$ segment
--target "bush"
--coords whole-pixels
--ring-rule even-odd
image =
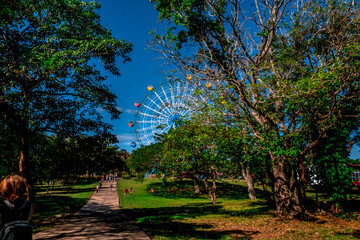
[[[130,175],[126,174],[127,175],[122,175],[122,178],[125,179],[130,179]]]

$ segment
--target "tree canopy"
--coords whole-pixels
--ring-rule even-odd
[[[103,69],[117,76],[121,75],[115,60],[120,59],[124,62],[131,61],[128,55],[132,48],[130,43],[113,37],[110,30],[102,26],[98,12],[100,5],[97,1],[67,0],[55,0],[51,1],[39,0],[6,0],[1,2],[0,11],[0,74],[1,78],[0,93],[0,129],[7,129],[2,138],[12,134],[18,137],[20,161],[19,166],[20,173],[30,179],[28,162],[29,150],[29,137],[35,132],[53,133],[65,136],[70,136],[74,134],[87,133],[108,136],[112,127],[103,121],[99,109],[106,110],[114,120],[119,117],[120,112],[116,106],[116,97],[110,90],[106,83],[106,78],[100,70]]]
[[[333,131],[346,132],[347,138],[341,137],[341,144],[345,146],[355,141],[359,127],[359,70],[359,23],[360,19],[358,3],[346,1],[307,1],[301,4],[286,0],[274,1],[255,1],[251,5],[246,1],[206,1],[153,0],[158,11],[160,19],[173,23],[165,36],[154,35],[155,48],[166,56],[166,61],[183,74],[193,73],[192,82],[210,81],[214,88],[221,89],[219,97],[229,103],[229,110],[239,124],[246,126],[242,129],[256,142],[256,146],[268,156],[267,160],[272,169],[269,176],[278,213],[298,213],[303,211],[306,197],[306,167],[315,152],[320,150],[323,145],[332,144]],[[348,151],[337,154],[325,151],[329,154],[327,160],[333,163],[326,166],[332,169],[348,156]]]

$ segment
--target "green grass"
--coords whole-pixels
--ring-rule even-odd
[[[76,212],[90,199],[98,181],[99,180],[83,179],[78,182],[66,186],[64,185],[55,185],[54,188],[50,185],[50,194],[48,197],[46,194],[46,186],[42,185],[36,186],[35,211],[32,220],[33,232],[35,233],[60,223],[67,219],[67,217]]]
[[[288,220],[277,217],[274,211],[268,207],[264,194],[261,190],[257,189],[258,200],[248,200],[246,183],[237,181],[222,181],[217,183],[218,191],[216,205],[211,204],[208,195],[194,195],[192,181],[180,181],[164,183],[157,179],[148,179],[142,183],[129,179],[122,179],[118,185],[122,210],[124,214],[136,220],[152,238],[157,239],[281,239],[357,239],[360,235],[359,220],[336,218],[326,216],[310,217],[303,219]],[[133,187],[136,192],[123,197],[124,187],[128,188]],[[150,190],[153,186],[156,193],[153,197]],[[359,204],[360,197],[354,203]],[[358,211],[356,216],[360,216]]]
[[[119,190],[122,211],[128,216],[135,218],[149,234],[157,239],[211,239],[232,239],[230,234],[224,234],[218,231],[211,231],[212,225],[205,222],[209,221],[216,221],[220,218],[231,218],[234,216],[239,216],[233,221],[239,221],[240,217],[244,221],[250,222],[253,218],[262,217],[264,212],[268,212],[265,199],[261,199],[253,201],[244,201],[247,197],[247,188],[243,183],[235,182],[226,182],[218,183],[219,192],[218,195],[218,204],[214,205],[210,203],[210,199],[205,195],[194,195],[192,182],[188,181],[169,183],[165,185],[160,180],[151,179],[141,183],[131,180],[121,180],[118,186]],[[126,198],[122,195],[125,187],[128,188],[132,187],[136,190],[133,194],[129,194]],[[150,188],[155,187],[155,196],[151,195]],[[204,222],[200,224],[193,224],[190,220],[196,220],[196,222]]]

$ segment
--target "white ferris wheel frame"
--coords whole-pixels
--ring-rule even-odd
[[[176,121],[182,119],[188,119],[193,111],[195,111],[199,106],[200,101],[204,101],[203,97],[200,96],[194,92],[195,88],[188,83],[190,82],[183,82],[178,81],[165,85],[161,85],[158,87],[151,90],[141,103],[136,115],[135,128],[137,139],[141,146],[148,145],[156,142],[155,135],[160,134],[167,133],[172,127],[176,127]]]

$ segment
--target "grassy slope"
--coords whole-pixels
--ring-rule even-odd
[[[359,220],[349,220],[324,216],[299,220],[287,220],[276,217],[273,211],[267,208],[266,202],[259,188],[257,192],[260,199],[254,201],[248,200],[246,186],[241,182],[218,182],[218,204],[212,205],[207,196],[194,196],[192,182],[188,181],[164,184],[159,180],[153,179],[140,183],[133,180],[126,180],[122,179],[118,185],[119,189],[122,211],[128,216],[136,219],[150,236],[156,239],[303,239],[357,239],[360,235],[360,225]],[[135,192],[124,198],[123,193],[125,188],[133,187]],[[150,190],[153,186],[157,193],[152,197]]]
[[[92,180],[84,179],[77,183],[75,183],[69,186],[55,186],[55,188],[50,187],[50,195],[48,196],[45,195],[45,186],[37,186],[37,193],[35,203],[35,212],[32,219],[33,232],[35,233],[40,231],[44,229],[60,223],[64,220],[70,215],[76,212],[90,199],[98,181],[96,180]]]

